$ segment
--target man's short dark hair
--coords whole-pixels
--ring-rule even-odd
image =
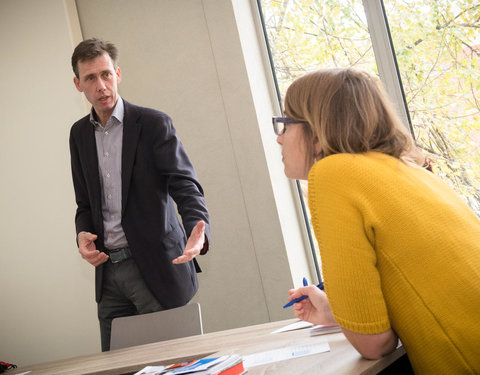
[[[113,63],[114,67],[117,67],[118,50],[114,44],[97,38],[92,38],[83,41],[77,45],[72,55],[71,61],[73,70],[78,80],[79,78],[78,63],[84,61],[92,60],[104,54],[104,53],[108,53]]]

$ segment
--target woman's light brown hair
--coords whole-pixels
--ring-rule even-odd
[[[287,116],[302,121],[307,121],[312,131],[305,134],[309,154],[313,155],[313,140],[318,139],[322,152],[322,157],[339,153],[361,153],[369,151],[378,151],[406,161],[414,162],[418,155],[413,138],[400,120],[382,87],[379,80],[364,72],[349,68],[343,69],[325,69],[306,74],[294,81],[288,89],[285,98],[285,112]]]

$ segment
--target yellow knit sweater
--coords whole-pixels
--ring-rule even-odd
[[[319,244],[326,290],[335,318],[340,325],[352,331],[365,334],[381,333],[391,328],[398,334],[408,354],[416,374],[480,374],[480,222],[474,214],[448,186],[432,173],[406,164],[385,154],[370,152],[365,154],[340,154],[329,156],[315,164],[309,174],[309,203],[314,230]]]

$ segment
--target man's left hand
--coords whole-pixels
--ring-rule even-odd
[[[203,248],[205,240],[205,222],[199,221],[192,231],[188,240],[183,254],[172,261],[173,264],[178,264],[185,263],[190,261],[198,255]]]

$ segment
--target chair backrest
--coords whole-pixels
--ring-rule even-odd
[[[167,310],[152,313],[116,318],[112,320],[110,350],[118,349],[126,347],[179,338],[189,336],[203,334],[200,304],[193,303],[184,306]]]

